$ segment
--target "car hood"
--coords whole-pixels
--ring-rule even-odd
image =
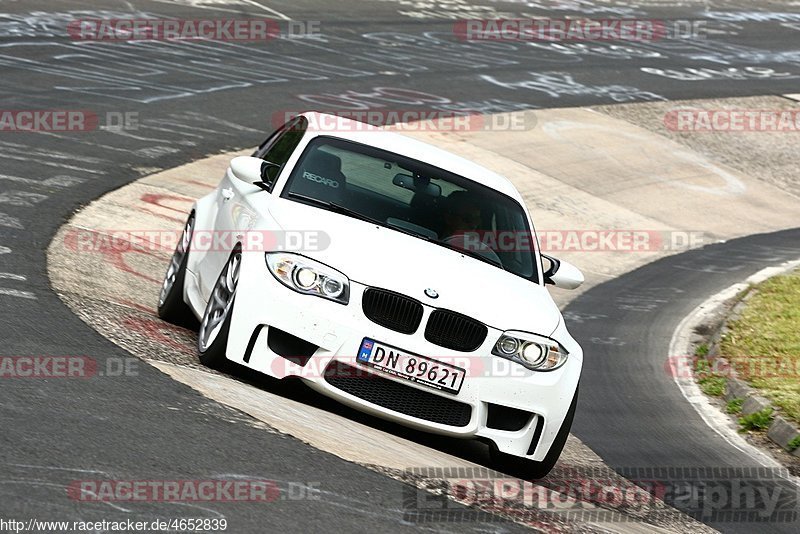
[[[384,288],[412,297],[427,305],[459,312],[500,330],[516,329],[546,335],[554,331],[560,319],[560,312],[545,288],[479,260],[400,232],[350,217],[285,199],[275,199],[269,210],[277,222],[285,231],[304,231],[319,232],[321,247],[296,251],[345,273],[352,281],[369,286]],[[440,295],[435,299],[428,298],[424,292],[429,287]]]

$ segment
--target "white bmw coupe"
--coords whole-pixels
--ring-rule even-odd
[[[193,316],[200,320],[198,351],[202,363],[219,369],[230,361],[276,378],[299,377],[317,391],[354,408],[410,427],[456,437],[480,439],[489,443],[496,466],[540,479],[551,470],[563,449],[575,412],[583,356],[581,346],[570,336],[545,284],[575,289],[584,279],[576,267],[540,253],[524,199],[507,178],[423,142],[332,115],[304,112],[277,130],[249,157],[234,158],[216,190],[195,202],[167,271],[157,309],[163,320],[180,323]]]

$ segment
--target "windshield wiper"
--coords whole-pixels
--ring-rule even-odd
[[[435,240],[429,236],[419,232],[414,231],[408,228],[386,221],[383,225],[391,229],[428,241],[435,242]]]
[[[383,226],[385,226],[385,223],[377,219],[372,218],[368,216],[346,207],[329,201],[319,199],[290,191],[287,196],[294,199],[313,204],[330,211],[362,220],[368,222]]]
[[[485,262],[505,270],[502,264],[498,261],[474,251],[469,250],[453,244],[441,241],[431,240],[436,244],[455,251]]]

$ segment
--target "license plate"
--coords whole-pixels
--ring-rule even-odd
[[[380,343],[368,338],[363,339],[357,358],[358,362],[393,376],[407,380],[435,389],[452,393],[458,393],[462,386],[465,374],[465,370],[461,368],[429,358],[404,351],[391,346]]]

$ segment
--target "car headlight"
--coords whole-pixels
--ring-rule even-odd
[[[566,362],[568,355],[567,351],[557,342],[549,338],[524,332],[517,332],[507,331],[499,338],[492,351],[493,355],[505,358],[520,364],[529,369],[537,371],[551,371],[560,367]]]
[[[291,289],[304,294],[314,295],[344,304],[349,303],[349,279],[342,273],[321,263],[298,254],[275,252],[268,252],[265,257],[269,269],[276,279]]]

